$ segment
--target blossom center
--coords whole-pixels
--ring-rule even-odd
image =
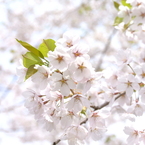
[[[140,17],[141,16],[143,18],[145,18],[145,13],[141,13]]]
[[[46,72],[42,74],[45,76],[43,77],[48,78],[48,72]]]
[[[129,81],[126,83],[128,87],[132,86],[132,82]]]
[[[62,78],[62,79],[58,81],[61,82],[61,86],[64,84],[68,85],[67,84],[67,79]]]
[[[73,53],[75,57],[81,56],[81,53],[77,51]]]
[[[144,72],[141,74],[142,78],[145,78],[145,73]]]
[[[62,60],[63,62],[63,56],[57,55],[59,56],[55,59],[58,60],[58,61],[60,64]]]
[[[68,42],[66,42],[67,46],[68,48],[69,46],[69,48],[73,46],[72,41]]]
[[[142,3],[141,2],[137,2],[136,6],[140,6]]]
[[[80,66],[78,63],[78,69],[82,70],[81,71],[82,73],[83,69],[87,68],[83,65],[83,62]]]

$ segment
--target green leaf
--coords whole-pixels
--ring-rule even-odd
[[[128,29],[130,25],[130,22],[124,25],[124,30]]]
[[[38,50],[42,53],[44,57],[47,57],[47,52],[48,54],[49,50],[45,44],[46,43],[41,43],[38,48]]]
[[[44,45],[45,44],[49,51],[54,51],[56,46],[55,43],[55,41],[51,39],[45,39],[47,40],[43,40]]]
[[[83,107],[83,108],[80,113],[86,115],[86,107]]]
[[[55,47],[56,47],[55,42],[55,41],[51,39],[50,39],[43,40],[43,43],[41,43],[38,49],[43,55],[45,57],[47,57],[47,53],[50,51],[54,51]]]
[[[41,52],[34,47],[29,44],[26,42],[24,42],[20,40],[16,39],[22,46],[37,56],[38,56],[42,58],[44,58],[44,57]]]
[[[114,140],[115,140],[116,136],[115,135],[111,135],[107,137],[105,143],[109,143]]]
[[[131,7],[133,6],[128,3],[126,3],[126,0],[122,0],[121,2],[123,6],[125,6],[129,8],[129,9],[133,8]]]
[[[42,60],[37,56],[33,53],[32,52],[28,52],[24,55],[23,56],[23,63],[24,67],[28,68],[32,65],[39,64],[39,65],[43,65],[44,64]]]
[[[114,6],[119,12],[119,8],[120,4],[115,1],[114,2]]]
[[[38,70],[34,68],[35,66],[36,65],[31,65],[27,70],[26,74],[25,79],[26,80],[38,71]]]
[[[123,23],[123,18],[119,17],[116,17],[114,21],[114,24],[112,25],[116,26],[119,25],[122,21]]]

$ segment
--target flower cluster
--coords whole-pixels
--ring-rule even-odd
[[[29,109],[31,113],[35,114],[36,120],[46,129],[51,132],[54,131],[60,134],[59,139],[62,140],[68,140],[68,144],[76,144],[82,142],[82,140],[88,140],[90,137],[94,140],[100,140],[106,130],[104,114],[90,106],[97,105],[95,100],[97,99],[97,87],[96,90],[96,94],[91,95],[94,91],[96,85],[96,81],[101,77],[101,74],[95,71],[90,62],[89,63],[90,58],[88,54],[89,50],[88,46],[80,42],[80,37],[75,34],[66,31],[61,39],[55,42],[56,46],[54,51],[49,51],[48,53],[47,62],[49,62],[49,67],[44,65],[40,65],[36,64],[34,69],[38,71],[34,73],[29,79],[31,82],[33,87],[22,94],[26,97],[25,106]]]
[[[21,41],[18,41],[31,52],[27,52],[23,57],[23,64],[26,68],[20,68],[19,73],[22,78],[22,72],[26,75],[25,79],[28,79],[33,86],[25,92],[23,94],[26,99],[25,105],[31,113],[35,115],[36,120],[47,130],[56,136],[51,139],[54,145],[64,140],[66,140],[69,145],[79,145],[87,144],[92,140],[96,141],[102,139],[110,124],[110,118],[114,118],[114,113],[119,114],[119,117],[131,122],[135,121],[135,118],[143,115],[145,108],[145,59],[144,50],[139,54],[133,53],[133,50],[127,49],[123,51],[119,51],[115,56],[114,68],[107,68],[97,73],[90,62],[89,50],[89,46],[82,43],[79,36],[71,32],[65,32],[63,37],[55,42],[55,46],[52,40],[46,40],[40,45],[44,47],[37,49]],[[130,32],[139,38],[144,35],[143,26],[144,10],[143,8],[145,4],[143,1],[131,0],[126,1],[127,6],[119,6],[119,11],[118,15],[124,19],[122,23],[124,28],[128,24],[127,30],[125,29],[126,33]],[[144,142],[144,131],[139,131],[125,126],[124,132],[129,136],[127,140],[128,144],[132,144],[140,142]],[[53,46],[55,47],[48,47],[49,50],[42,51],[46,46]],[[144,37],[142,37],[142,41],[144,42]]]
[[[145,43],[145,26],[144,21],[145,23],[145,1],[141,0],[126,0],[125,3],[120,4],[119,8],[118,17],[121,21],[121,17],[123,19],[119,25],[115,27],[118,29],[122,29],[121,30],[125,31],[125,33],[129,40],[137,40],[137,41],[141,40]]]
[[[124,130],[124,132],[128,135],[130,136],[127,138],[128,143],[133,144],[140,144],[142,142],[144,145],[145,143],[145,131],[144,130],[142,131],[137,130],[132,127],[125,127]]]

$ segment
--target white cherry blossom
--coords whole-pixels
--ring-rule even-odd
[[[141,23],[144,23],[145,19],[145,6],[144,5],[140,5],[140,6],[133,9],[132,14],[134,17],[135,15],[134,23],[139,23],[137,24]]]
[[[80,44],[77,44],[73,46],[72,47],[69,53],[70,53],[71,58],[75,59],[75,58],[79,57],[83,57],[88,60],[90,59],[89,55],[87,54],[89,51],[90,50],[88,45],[82,43],[78,43]]]
[[[101,140],[99,139],[103,138],[104,134],[107,130],[104,128],[100,128],[96,127],[96,128],[90,130],[89,134],[89,138],[90,136],[94,141]]]
[[[62,115],[61,121],[61,125],[65,128],[69,127],[75,119],[73,119],[77,117],[75,115],[72,111],[68,111],[63,117]]]
[[[120,52],[119,50],[116,56],[117,61],[116,59],[116,61],[117,65],[121,66],[126,64],[130,64],[132,58],[130,57],[131,53],[131,50],[127,49],[124,51],[120,50]]]
[[[67,135],[68,139],[74,139],[72,138],[76,139],[74,138],[81,140],[85,139],[85,137],[86,137],[88,132],[86,128],[80,125],[78,126],[73,126],[69,127],[67,131]]]
[[[80,40],[80,36],[75,33],[71,31],[68,31],[63,34],[63,38],[59,39],[56,43],[56,45],[61,45],[66,48],[69,49],[76,44],[78,44]]]
[[[144,104],[137,101],[135,102],[128,108],[127,112],[135,114],[137,116],[142,116],[144,112],[145,108],[145,105]]]
[[[95,129],[96,127],[103,128],[105,127],[105,120],[103,116],[102,117],[100,113],[96,111],[97,112],[93,112],[91,116],[89,117],[88,122],[90,126],[90,128]]]
[[[121,6],[123,5],[119,6],[119,10],[121,11],[118,12],[118,16],[122,18],[123,17],[124,18],[124,22],[127,24],[130,20],[131,16],[131,12],[129,8],[125,6]]]
[[[126,2],[131,4],[133,7],[139,7],[141,5],[145,4],[145,1],[143,0],[127,0]]]
[[[45,89],[47,86],[49,81],[50,73],[51,73],[49,68],[45,66],[40,66],[36,65],[35,67],[37,70],[37,71],[34,75],[33,74],[31,78],[32,82],[33,82],[38,85],[36,86],[41,89]]]
[[[17,79],[18,83],[23,82],[26,74],[27,69],[25,67],[21,66],[16,69],[16,70],[18,77],[18,81]]]
[[[139,94],[140,96],[141,102],[145,103],[145,88],[143,87],[139,90]]]
[[[134,70],[136,74],[140,81],[140,82],[145,83],[145,64],[141,64],[141,65],[135,68]]]
[[[131,96],[132,95],[134,90],[139,90],[140,88],[138,79],[133,75],[131,74],[127,75],[129,76],[124,76],[119,78],[118,80],[119,82],[117,86],[118,91],[123,91],[124,92],[125,91],[127,96]]]
[[[83,107],[85,107],[89,108],[90,107],[90,103],[88,101],[86,97],[85,99],[85,96],[78,94],[75,95],[71,98],[67,104],[66,108],[70,111],[74,111],[72,112],[77,113],[81,111],[82,111]]]
[[[71,59],[69,55],[69,54],[64,51],[62,46],[58,46],[58,48],[56,48],[56,50],[52,52],[53,51],[49,51],[48,56],[49,56],[48,59],[49,60],[51,65],[52,65],[53,69],[60,69],[58,70],[63,71],[67,69],[68,67],[69,62],[70,64]]]
[[[92,74],[94,70],[90,63],[87,62],[84,58],[80,57],[78,59],[77,57],[73,64],[69,67],[69,70],[71,70],[72,76],[73,77],[75,81],[81,82],[85,82],[90,79]]]
[[[34,92],[35,91],[29,90],[27,92],[26,90],[23,94],[23,95],[26,99],[25,104],[26,108],[28,108],[31,113],[36,115],[34,116],[37,118],[39,118],[41,116],[42,116],[44,104],[43,105],[42,95],[39,95]]]
[[[76,86],[75,82],[68,76],[65,76],[59,73],[54,73],[51,77],[52,80],[53,78],[54,82],[53,90],[57,90],[55,91],[59,90],[62,94],[62,95],[66,96],[70,94],[70,89],[74,89]]]
[[[124,130],[124,132],[128,135],[130,136],[127,138],[127,142],[128,144],[132,144],[132,145],[136,143],[138,143],[140,135],[139,131],[134,129],[133,127],[125,127]]]
[[[67,32],[62,36],[64,37],[56,41],[56,47],[54,51],[49,51],[48,57],[42,61],[48,61],[47,66],[42,66],[36,65],[35,67],[38,71],[30,77],[30,81],[33,85],[32,87],[34,91],[31,90],[27,91],[23,94],[26,99],[25,105],[34,116],[35,114],[35,118],[40,125],[51,133],[51,141],[55,144],[59,144],[62,140],[66,141],[69,145],[84,145],[88,143],[88,140],[98,141],[103,137],[109,126],[109,118],[112,119],[112,124],[115,119],[114,114],[118,114],[120,120],[124,119],[126,121],[136,121],[137,116],[143,116],[145,108],[145,60],[144,47],[140,55],[135,54],[134,49],[120,49],[116,55],[115,53],[116,63],[112,62],[112,68],[97,72],[95,70],[92,66],[91,59],[89,55],[89,47],[85,44],[80,43],[80,37],[76,34]],[[119,27],[131,38],[134,39],[140,39],[144,43],[142,36],[144,36],[144,24],[140,24],[144,22],[144,2],[140,0],[127,0],[126,2],[132,4],[131,8],[120,5],[119,10],[120,10],[118,16],[125,18]],[[124,132],[128,135],[127,144],[132,145],[134,144],[145,143],[145,138],[144,128],[140,131],[130,127],[125,127]],[[27,69],[19,73],[23,76]],[[124,28],[129,21],[130,25]]]

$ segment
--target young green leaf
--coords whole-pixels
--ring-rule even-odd
[[[36,65],[31,65],[27,70],[26,74],[25,79],[26,80],[38,71],[38,70],[34,68],[35,66]]]
[[[49,50],[45,44],[46,43],[41,43],[39,46],[38,50],[42,53],[44,57],[47,57],[47,52],[48,54]]]
[[[115,1],[114,2],[114,6],[119,12],[119,8],[120,4]]]
[[[128,3],[126,3],[126,0],[122,0],[121,2],[123,6],[125,6],[129,8],[129,9],[133,8],[131,7],[133,6]]]
[[[49,51],[54,51],[55,47],[56,47],[55,42],[54,40],[50,39],[45,39],[47,40],[43,40],[44,45],[45,44]]]
[[[119,17],[116,17],[114,21],[114,24],[112,25],[116,26],[119,25],[122,21],[123,23],[123,18]]]
[[[38,57],[44,58],[43,54],[38,50],[37,49],[26,42],[16,39],[22,46],[37,56],[40,56]]]
[[[43,55],[45,57],[47,57],[47,53],[50,51],[54,51],[55,47],[56,47],[55,42],[55,41],[51,39],[50,39],[43,40],[43,43],[41,43],[38,49]]]
[[[28,68],[32,65],[39,64],[39,65],[43,65],[44,64],[42,60],[37,56],[33,53],[32,52],[28,52],[24,55],[23,56],[23,63],[24,67]]]

